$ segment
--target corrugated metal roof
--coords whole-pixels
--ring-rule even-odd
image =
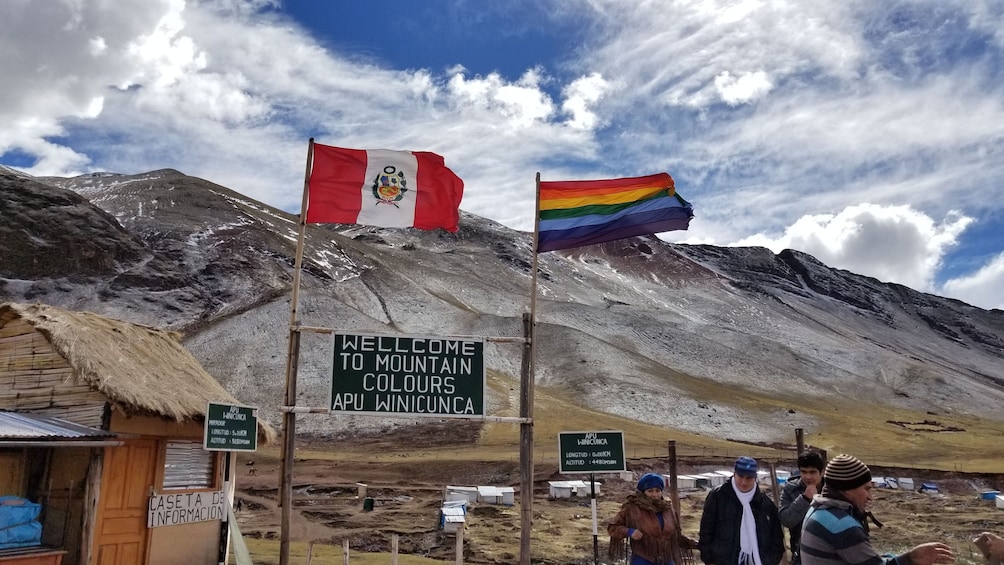
[[[69,439],[80,439],[114,437],[114,433],[77,424],[59,418],[29,413],[0,411],[0,440],[25,440],[48,439],[54,440]]]

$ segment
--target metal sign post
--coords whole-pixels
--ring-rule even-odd
[[[618,473],[626,470],[626,462],[623,431],[601,431],[597,432],[559,432],[559,474],[590,473],[590,480],[594,565],[599,564],[597,507],[595,485],[595,473]]]
[[[594,559],[594,565],[598,565],[599,561],[598,536],[597,504],[596,500],[595,479],[595,474],[590,472],[590,486],[591,500],[592,522],[593,545]]]

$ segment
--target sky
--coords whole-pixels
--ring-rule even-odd
[[[526,232],[534,228],[535,174],[546,180],[614,178],[669,172],[696,213],[689,230],[659,235],[667,241],[801,250],[829,265],[988,308],[1004,308],[1004,25],[1002,0],[505,0],[46,0],[0,1],[0,59],[4,74],[0,98],[0,164],[38,176],[69,176],[98,171],[133,174],[166,168],[207,179],[289,212],[299,212],[308,141],[353,148],[435,151],[466,182],[462,210]]]

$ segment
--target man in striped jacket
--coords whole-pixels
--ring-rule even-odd
[[[867,507],[872,499],[870,469],[854,456],[842,454],[830,461],[825,468],[822,492],[814,497],[803,523],[800,547],[802,565],[930,565],[954,562],[954,555],[950,547],[945,544],[935,542],[918,545],[906,553],[896,556],[879,554],[872,546],[868,538]]]

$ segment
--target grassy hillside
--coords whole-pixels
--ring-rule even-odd
[[[853,453],[871,465],[969,472],[997,472],[1004,455],[1004,423],[930,412],[924,413],[850,402],[814,404],[810,401],[763,397],[752,393],[720,387],[716,401],[729,403],[739,408],[766,411],[786,411],[795,407],[820,422],[819,429],[805,431],[805,443],[826,450],[832,456],[842,452]],[[628,459],[667,457],[667,441],[675,440],[680,457],[730,458],[745,454],[777,461],[790,461],[794,457],[790,451],[773,446],[750,445],[742,442],[742,430],[734,430],[734,442],[656,426],[617,416],[593,411],[578,405],[562,391],[536,387],[534,437],[535,465],[557,465],[557,438],[560,431],[617,430],[624,431]],[[519,424],[486,423],[473,444],[426,447],[416,450],[403,443],[398,450],[374,450],[354,442],[336,453],[304,453],[308,457],[356,460],[367,458],[377,461],[390,459],[443,460],[519,461]],[[489,377],[489,387],[507,401],[495,415],[518,416],[518,383],[494,375]],[[793,446],[796,438],[792,429],[789,443]],[[445,426],[464,424],[449,422]]]

